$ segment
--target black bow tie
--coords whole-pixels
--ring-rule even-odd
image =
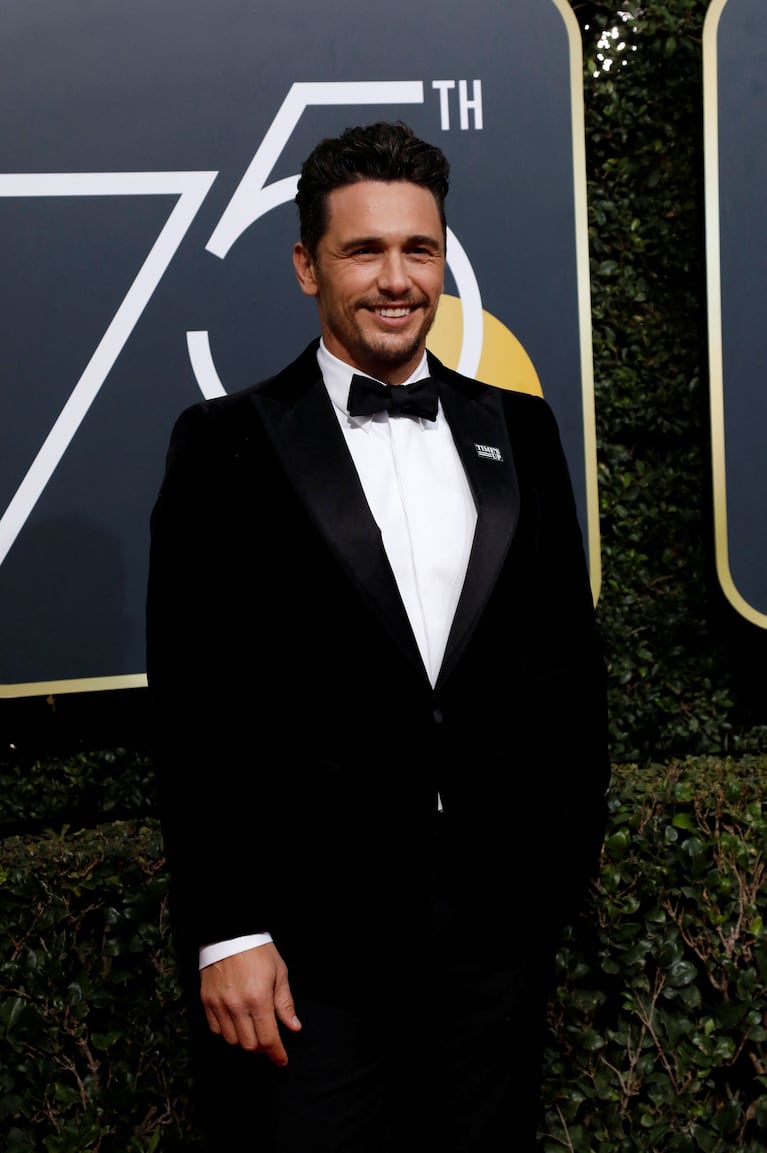
[[[387,385],[368,377],[354,374],[351,380],[348,401],[348,411],[351,416],[367,416],[384,410],[392,414],[402,414],[423,417],[431,422],[436,420],[438,408],[437,384],[430,376],[407,385]]]

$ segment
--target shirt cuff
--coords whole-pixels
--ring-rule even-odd
[[[202,969],[215,962],[243,951],[264,945],[272,942],[272,936],[267,932],[243,936],[204,946],[199,949],[199,968]]]

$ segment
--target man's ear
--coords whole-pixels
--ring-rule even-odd
[[[314,261],[310,253],[302,243],[298,242],[294,245],[293,254],[293,262],[297,278],[302,291],[308,295],[316,297],[318,290],[315,274],[315,268]]]

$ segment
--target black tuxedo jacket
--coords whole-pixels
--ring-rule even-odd
[[[570,483],[552,412],[542,399],[487,386],[449,371],[430,355],[431,370],[477,505],[478,519],[468,570],[437,685],[431,688],[376,526],[318,370],[315,343],[284,371],[246,391],[186,409],[173,430],[164,481],[153,513],[148,615],[148,674],[157,720],[156,763],[179,946],[190,959],[197,945],[270,929],[293,974],[318,949],[344,950],[361,973],[373,962],[385,963],[386,941],[419,938],[437,885],[449,885],[469,931],[508,941],[513,946],[558,929],[584,892],[601,844],[608,770],[603,659]]]

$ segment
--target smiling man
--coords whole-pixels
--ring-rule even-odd
[[[599,858],[608,772],[603,661],[572,493],[553,415],[542,399],[477,383],[447,369],[425,348],[444,280],[448,165],[442,153],[400,124],[373,124],[321,142],[304,163],[296,197],[302,232],[292,256],[300,288],[317,304],[320,336],[280,373],[240,393],[189,408],[177,421],[153,518],[148,613],[148,671],[157,720],[156,768],[172,890],[176,950],[194,1025],[197,1116],[211,1151],[258,1150],[297,1153],[392,1153],[413,1147],[444,1153],[532,1153],[536,1146],[537,1092],[554,949],[562,926],[578,908]]]

